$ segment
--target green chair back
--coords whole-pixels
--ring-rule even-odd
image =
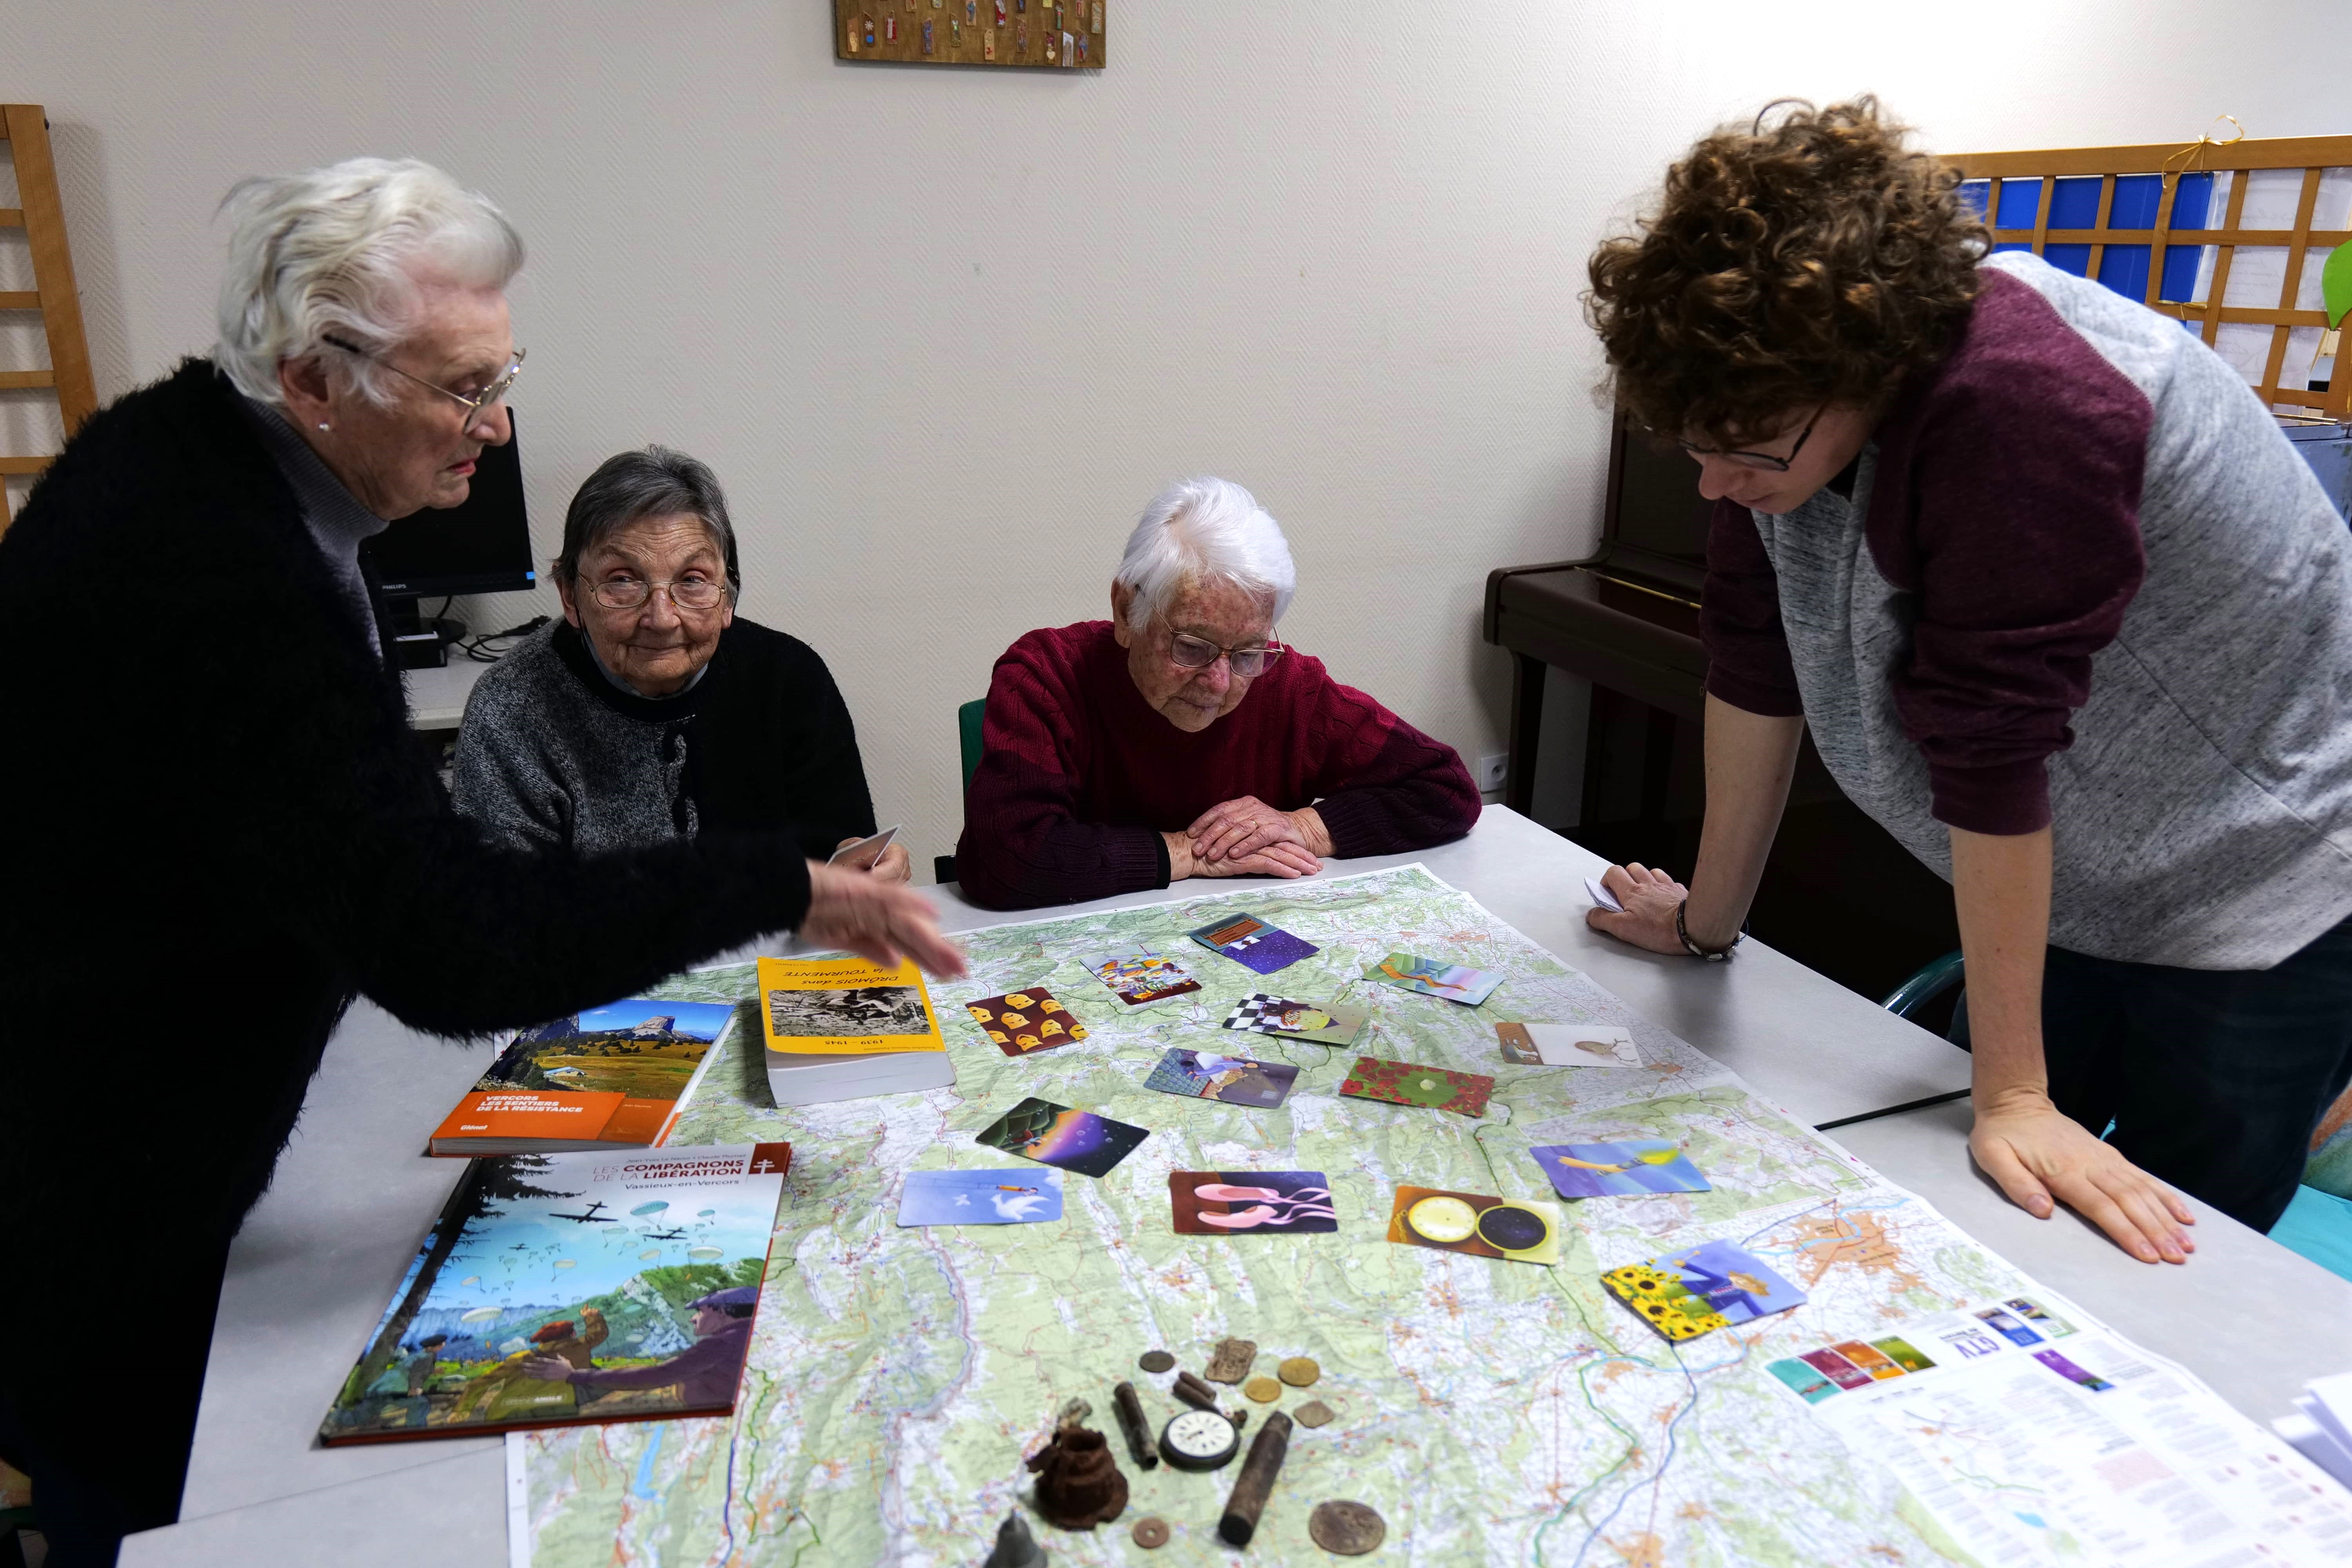
[[[962,780],[967,790],[982,755],[982,719],[985,704],[984,699],[965,702],[958,710]]]

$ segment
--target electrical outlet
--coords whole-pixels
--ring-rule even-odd
[[[1484,792],[1500,791],[1504,786],[1507,773],[1507,753],[1484,755],[1479,762],[1480,789]]]

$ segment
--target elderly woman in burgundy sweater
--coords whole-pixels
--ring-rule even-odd
[[[1311,875],[1325,858],[1413,850],[1463,836],[1478,817],[1481,799],[1458,755],[1361,693],[1332,679],[1319,660],[1282,647],[1274,629],[1295,593],[1296,571],[1281,529],[1241,486],[1205,478],[1172,485],[1153,500],[1132,532],[1111,589],[1113,618],[1029,632],[998,660],[986,703],[983,757],[970,784],[957,864],[964,893],[988,907],[1020,908],[1090,900],[1197,877]]]

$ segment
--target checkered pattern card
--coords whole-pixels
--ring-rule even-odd
[[[1265,923],[1251,916],[1240,914],[1225,921],[1192,931],[1187,934],[1193,940],[1261,974],[1270,974],[1320,950],[1295,935]]]
[[[1332,1045],[1350,1044],[1370,1015],[1364,1010],[1317,1005],[1259,993],[1244,996],[1221,1026],[1225,1028],[1249,1031]]]

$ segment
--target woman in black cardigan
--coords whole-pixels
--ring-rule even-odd
[[[56,1568],[111,1562],[119,1536],[175,1518],[228,1240],[264,1188],[337,1020],[359,994],[415,1027],[452,1036],[522,1026],[630,994],[689,963],[785,928],[820,943],[961,972],[919,894],[808,860],[789,834],[711,834],[601,858],[495,848],[453,813],[407,729],[404,696],[357,543],[391,516],[463,500],[474,456],[509,437],[501,399],[522,359],[508,334],[504,287],[521,261],[520,243],[497,209],[423,164],[359,160],[238,190],[219,349],[90,418],[0,539],[0,802],[9,868],[0,892],[0,1191],[8,1205],[13,1254],[0,1310],[0,1457],[27,1472]],[[139,1365],[167,1370],[121,1383],[112,1368],[133,1347]]]

